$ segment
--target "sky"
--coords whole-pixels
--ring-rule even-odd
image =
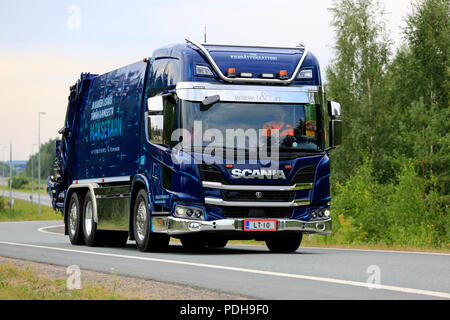
[[[97,0],[93,1],[59,0],[16,0],[12,1],[0,0],[0,162],[9,158],[9,144],[13,143],[13,160],[28,160],[32,151],[37,152],[38,136],[38,112],[47,112],[40,116],[40,138],[41,144],[59,136],[57,132],[63,125],[70,86],[76,82],[81,72],[102,74],[152,55],[153,50],[169,44],[184,42],[187,37],[202,43],[205,25],[208,43],[294,46],[302,42],[319,59],[323,76],[326,67],[333,58],[334,31],[330,25],[332,16],[328,9],[332,4],[332,0],[228,0],[224,1],[204,0],[195,1],[159,0]],[[404,19],[411,10],[410,0],[380,0],[386,11],[387,28],[394,43],[394,50],[402,41],[401,29],[404,24]]]

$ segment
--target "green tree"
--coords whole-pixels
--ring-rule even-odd
[[[41,145],[41,179],[45,180],[48,176],[53,175],[53,168],[55,157],[56,139],[52,139],[47,142]],[[38,160],[39,154],[37,153],[32,155],[28,161],[25,172],[25,176],[31,177],[31,171],[33,166],[33,174],[35,178],[37,178],[38,170]],[[33,165],[31,164],[33,160]]]
[[[343,146],[334,153],[335,176],[340,180],[348,178],[361,163],[363,151],[367,150],[373,160],[377,151],[376,146],[379,135],[382,112],[380,107],[384,101],[383,92],[383,85],[384,77],[389,60],[389,53],[390,41],[387,36],[384,19],[384,13],[378,2],[371,0],[336,0],[330,9],[334,15],[331,24],[336,32],[336,40],[335,49],[336,57],[326,71],[328,80],[327,87],[328,97],[341,103],[342,107],[345,134],[343,138]]]
[[[449,151],[450,140],[449,127],[450,109],[448,103],[449,83],[450,25],[449,21],[450,1],[446,0],[422,0],[413,2],[413,13],[406,19],[407,25],[404,31],[406,44],[398,50],[397,54],[389,68],[387,77],[386,94],[389,107],[386,111],[398,126],[394,132],[391,142],[396,153],[391,158],[390,164],[399,169],[399,162],[395,163],[395,159],[400,159],[399,155],[414,159],[417,168],[422,178],[422,197],[426,196],[427,180],[436,174],[439,178],[440,192],[442,196],[447,198],[450,190]]]
[[[416,94],[414,101],[422,97],[426,105],[431,105],[435,103],[441,108],[448,108],[448,96],[450,89],[449,77],[450,69],[450,23],[449,19],[450,13],[450,0],[418,0],[413,2],[413,13],[406,19],[407,25],[405,32],[405,36],[411,49],[412,56],[416,63],[414,70],[416,73]]]

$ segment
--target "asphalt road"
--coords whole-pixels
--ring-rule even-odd
[[[445,254],[336,249],[301,248],[294,254],[272,254],[263,246],[230,245],[223,249],[194,252],[185,251],[178,243],[172,243],[166,253],[143,253],[136,250],[134,242],[129,241],[126,248],[91,248],[83,246],[71,246],[68,237],[55,233],[56,228],[46,228],[57,225],[61,229],[61,221],[48,221],[44,222],[10,222],[0,223],[0,256],[15,258],[63,266],[77,265],[83,270],[110,272],[112,268],[117,274],[156,280],[225,292],[257,299],[427,299],[450,299],[450,254]],[[370,284],[378,284],[378,288],[369,289],[368,280]]]
[[[12,191],[12,195],[13,199],[17,199],[27,201],[31,201],[31,193]],[[42,193],[40,197],[41,205],[51,207],[51,203],[50,198],[46,193],[44,196]],[[0,191],[0,196],[2,196],[8,198],[10,194],[8,190],[4,189]],[[37,188],[34,193],[32,198],[34,203],[38,203],[38,193]],[[7,178],[0,177],[0,185],[7,186]]]

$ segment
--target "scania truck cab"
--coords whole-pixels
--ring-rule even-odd
[[[274,252],[291,252],[297,250],[304,234],[330,234],[332,223],[330,213],[330,170],[329,151],[339,144],[341,135],[340,104],[326,100],[317,58],[302,45],[294,47],[272,47],[202,44],[186,39],[186,43],[169,46],[156,50],[151,57],[102,75],[83,73],[75,85],[71,87],[64,126],[59,132],[62,138],[56,145],[55,174],[46,181],[54,209],[61,211],[65,224],[65,233],[74,245],[124,245],[129,240],[135,240],[140,251],[163,250],[168,246],[171,237],[180,239],[183,246],[191,249],[224,247],[229,240],[261,240]]]

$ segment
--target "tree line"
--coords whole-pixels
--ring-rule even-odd
[[[450,189],[449,141],[450,111],[448,97],[450,91],[449,74],[450,35],[449,22],[450,5],[448,0],[422,0],[412,1],[412,13],[406,17],[403,32],[403,43],[394,53],[385,21],[385,14],[379,2],[374,0],[336,0],[330,9],[333,14],[332,26],[336,32],[335,57],[326,70],[328,98],[341,103],[345,130],[342,146],[332,153],[332,186],[336,219],[336,235],[330,239],[347,242],[368,242],[422,246],[448,246]]]

